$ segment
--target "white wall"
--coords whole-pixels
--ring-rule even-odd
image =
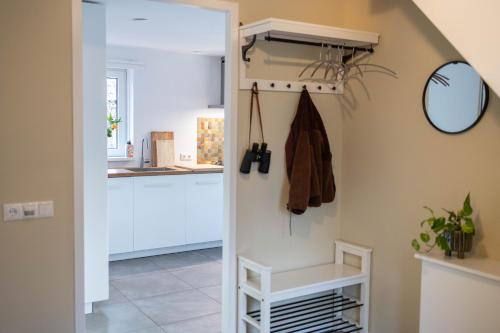
[[[83,129],[84,151],[84,220],[85,276],[85,302],[89,303],[107,299],[109,290],[108,283],[108,246],[106,169],[107,165],[106,147],[107,141],[105,133],[106,129],[105,111],[106,105],[105,61],[106,56],[105,15],[105,7],[101,5],[83,3],[83,117],[84,125]]]
[[[443,0],[439,1],[429,0],[412,0],[461,54],[470,63],[497,94],[500,93],[500,71],[498,67],[498,51],[500,50],[498,33],[500,26],[500,22],[498,19],[498,13],[500,10],[500,2],[493,0],[480,0],[476,1],[460,0]]]
[[[112,62],[118,60],[140,63],[140,66],[132,66],[134,71],[134,135],[135,155],[136,159],[132,162],[110,162],[110,167],[139,165],[141,150],[141,142],[143,138],[150,138],[150,131],[174,131],[176,162],[178,164],[180,153],[191,153],[196,164],[196,155],[197,117],[223,117],[223,109],[208,109],[208,104],[219,104],[220,94],[220,57],[173,53],[161,50],[115,46],[108,46],[108,60]],[[147,150],[146,157],[151,156]]]

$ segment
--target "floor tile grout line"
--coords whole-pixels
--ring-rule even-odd
[[[135,302],[124,294],[123,293],[124,298],[128,300],[129,303],[147,318],[153,323],[156,325],[153,327],[158,327],[161,331],[165,332],[165,331],[162,326],[158,323],[141,309]],[[115,288],[119,290],[117,287]],[[156,296],[152,296],[150,297],[154,297]],[[151,274],[151,273],[152,272],[148,273]],[[171,274],[172,276],[174,275],[172,274]]]
[[[181,270],[185,270],[199,267],[205,265],[213,264],[214,263],[219,263],[216,261],[210,261],[212,262],[207,262],[176,268],[168,268],[162,267],[156,264],[154,265],[160,269],[148,272],[146,272],[134,273],[120,276],[116,276],[114,277],[110,276],[110,281],[114,281],[126,279],[131,278],[139,277],[152,274],[169,273],[173,275],[172,272],[176,272]]]
[[[187,268],[175,270],[170,271],[173,275],[178,276],[174,274],[179,274],[179,272],[184,271],[186,271],[198,269],[204,267],[202,266],[207,266],[215,264],[216,263],[207,263],[209,264],[197,265],[199,266],[194,266]],[[222,267],[220,269],[222,272]]]
[[[220,286],[222,285],[215,285],[213,286],[209,286],[205,287],[197,288],[197,290],[205,295],[215,301],[219,304],[221,305],[221,311],[222,309],[222,303],[213,297],[207,294],[200,289],[211,288]]]
[[[169,275],[180,282],[184,283],[190,288],[183,290],[168,292],[150,296],[142,297],[135,299],[128,298],[120,289],[121,288],[112,282],[117,280],[110,281],[111,285],[121,293],[126,299],[130,299],[131,301],[145,299],[158,296],[173,294],[179,292],[187,291],[192,290],[197,290],[201,292],[199,289],[203,288],[207,288],[221,286],[222,281],[217,282],[219,283],[200,286],[196,286],[192,284],[178,276],[168,271],[162,271],[160,272],[152,272],[139,275],[129,276],[131,277],[121,279],[119,280],[132,279],[139,278],[157,274],[162,274]],[[205,295],[213,299],[213,298],[206,294],[202,292]]]
[[[131,260],[144,260],[152,264],[161,270],[165,270],[172,271],[178,270],[185,269],[197,266],[214,262],[219,262],[221,258],[200,253],[200,251],[206,250],[204,249],[200,250],[197,250],[180,252],[167,254],[148,257],[135,258],[122,260],[124,261]],[[178,256],[182,253],[187,253],[191,252],[209,260],[208,262],[199,263],[182,267],[174,268],[168,268],[164,267],[159,264],[153,259],[154,257],[171,256]],[[121,279],[125,277],[150,273],[150,272],[144,272],[139,273],[115,277],[110,276],[110,279],[116,280]],[[155,272],[157,271],[152,271]]]
[[[180,290],[169,292],[159,294],[155,295],[147,296],[134,299],[130,298],[129,299],[126,295],[125,297],[131,302],[144,300],[156,297],[171,295],[184,292],[196,290],[196,288],[195,288],[190,285],[186,283],[187,284],[189,288],[188,289]]]
[[[158,269],[147,272],[136,273],[114,276],[109,275],[109,284],[124,300],[115,303],[105,304],[106,305],[124,305],[128,304],[134,308],[151,321],[154,326],[143,328],[146,329],[157,328],[163,332],[167,331],[162,327],[174,324],[216,315],[221,315],[221,303],[209,295],[201,291],[200,289],[220,286],[220,284],[197,287],[177,276],[172,272],[199,268],[200,266],[214,264],[222,264],[219,257],[207,255],[199,252],[201,250],[197,250],[193,251],[185,251],[187,252],[191,252],[201,257],[205,261],[191,265],[171,269],[163,267],[150,257],[134,258],[131,260],[138,259],[142,259],[147,263]],[[135,302],[152,298],[171,295],[190,291],[194,291],[219,305],[217,311],[194,317],[176,321],[163,325],[157,322],[140,308]],[[157,274],[165,274],[185,284],[189,289],[176,291],[135,299],[129,298],[115,283],[124,279],[130,279],[143,277]],[[127,332],[131,333],[138,330],[128,331]],[[178,253],[174,253],[171,255],[180,254]]]
[[[190,318],[176,321],[168,323],[168,324],[162,325],[159,327],[163,329],[164,326],[167,326],[181,323],[203,318],[206,317],[213,316],[218,314],[222,315],[222,312],[220,311],[218,312],[217,312],[206,314],[203,315]]]
[[[120,290],[118,286],[117,286],[111,282],[114,288],[118,290],[126,299],[132,302],[151,298],[155,297],[175,294],[177,293],[195,290],[199,292],[213,300],[213,298],[207,295],[199,290],[201,288],[206,288],[220,286],[222,281],[219,283],[212,285],[212,284],[204,286],[195,286],[181,278],[172,273],[164,270],[162,274],[166,274],[170,275],[179,281],[185,284],[190,288],[188,289],[170,292],[144,297],[133,299],[128,297]],[[139,277],[137,278],[148,276],[146,275],[160,274],[157,272],[152,272],[148,273],[145,273],[138,276],[136,275],[128,277],[132,278]],[[215,300],[219,305],[220,303]]]
[[[190,285],[191,289],[182,290],[180,291],[176,291],[169,293],[156,295],[144,297],[143,298],[133,299],[128,298],[125,296],[129,302],[134,303],[134,305],[136,301],[141,301],[150,299],[158,297],[167,296],[171,296],[177,294],[188,292],[196,291],[200,293],[204,296],[206,296],[212,300],[214,299],[197,289],[197,288],[191,286]]]
[[[162,325],[149,316],[134,302],[136,300],[133,300],[129,299],[129,302],[142,313],[149,319],[157,326],[165,332],[165,331],[162,326],[165,326],[180,322],[185,321],[196,319],[208,316],[217,314],[222,312],[220,307],[219,311],[211,313],[206,314],[201,316],[198,316],[177,321]],[[205,296],[214,301],[218,304],[222,305],[209,296],[194,288],[189,290],[171,293],[169,295],[190,291],[197,291],[204,296]],[[157,295],[159,296],[153,296],[146,298],[142,299],[138,299],[138,300],[142,300],[157,297],[162,295]]]
[[[126,302],[130,303],[130,301],[127,296],[123,293],[122,292],[119,288],[114,285],[113,284],[113,288],[117,290],[116,291],[127,301],[123,303],[127,303]],[[108,301],[110,300],[109,298]],[[119,304],[121,303],[116,303]],[[110,282],[111,284],[111,281]]]
[[[162,273],[164,274],[168,274],[169,275],[180,282],[186,284],[187,288],[188,286],[189,288],[182,290],[178,290],[170,292],[162,293],[160,294],[143,297],[137,298],[138,299],[133,299],[128,297],[120,290],[118,286],[113,285],[125,298],[131,302],[142,300],[155,297],[169,295],[177,293],[185,292],[193,290],[196,290],[196,287],[193,286],[183,280],[172,274],[166,271]],[[142,277],[149,275],[158,274],[155,272],[150,272],[152,273],[142,275]]]
[[[193,288],[193,289],[197,290],[201,288],[216,287],[214,286],[222,285],[222,280],[220,281],[221,283],[219,284],[203,286],[195,286],[190,283],[187,281],[186,281],[180,277],[177,278],[179,279],[187,284]]]
[[[134,307],[147,318],[153,323],[156,325],[154,326],[159,328],[164,332],[166,331],[161,327],[162,326],[158,323],[141,309],[134,301],[130,299],[126,296],[124,294],[124,296],[128,301],[129,299],[129,303]]]

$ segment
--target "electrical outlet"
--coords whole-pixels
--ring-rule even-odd
[[[10,221],[19,220],[23,218],[23,209],[21,204],[3,204],[4,221]]]
[[[45,201],[41,202],[29,202],[25,203],[3,204],[3,213],[4,221],[10,221],[32,219],[52,217],[54,216],[54,205],[53,201]]]
[[[180,160],[183,161],[192,161],[193,157],[192,158],[192,154],[188,153],[181,153],[180,156]]]

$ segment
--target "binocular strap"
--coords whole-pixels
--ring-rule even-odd
[[[259,95],[257,82],[254,82],[252,88],[251,98],[250,109],[250,123],[249,127],[248,146],[250,150],[251,140],[252,122],[253,118],[254,100],[255,99],[257,107],[257,110],[259,121],[261,137],[262,142],[265,142],[264,137],[263,124],[262,120],[261,111],[258,94]]]

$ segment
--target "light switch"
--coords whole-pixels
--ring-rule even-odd
[[[39,202],[38,205],[38,215],[40,218],[53,217],[54,215],[54,206],[53,201],[45,201],[43,202]]]

